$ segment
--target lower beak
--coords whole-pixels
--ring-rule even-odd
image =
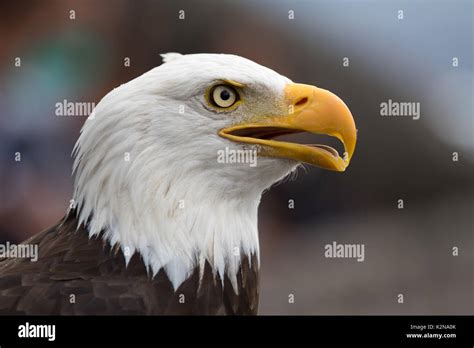
[[[291,83],[285,87],[285,103],[288,107],[288,113],[280,116],[263,117],[248,123],[238,124],[220,131],[218,135],[237,142],[261,145],[260,154],[266,156],[291,159],[335,171],[344,171],[349,164],[355,149],[357,132],[353,118],[350,111],[341,99],[329,91],[308,85]],[[326,145],[309,145],[273,140],[276,135],[304,132],[327,135],[335,137],[343,143],[345,152],[341,157],[336,150]]]

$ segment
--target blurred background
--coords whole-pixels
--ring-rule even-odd
[[[54,104],[63,100],[97,102],[110,90],[160,64],[160,52],[195,53],[232,53],[246,57],[275,70],[297,82],[313,84],[332,91],[342,98],[353,112],[359,132],[357,148],[348,171],[342,174],[312,168],[299,173],[296,180],[283,182],[263,196],[259,218],[261,249],[261,314],[474,314],[473,168],[474,158],[473,129],[473,1],[463,1],[218,1],[46,0],[42,1],[19,0],[0,4],[0,242],[19,242],[58,221],[64,214],[72,195],[71,152],[85,117],[57,117]],[[365,245],[365,261],[324,258],[324,246],[334,241],[341,243],[361,243]],[[421,116],[418,121],[408,117],[380,117],[380,103],[389,100],[421,103]],[[21,162],[15,162],[15,152],[21,152]],[[404,303],[398,303],[397,294],[404,294]],[[124,66],[124,57],[130,57],[130,67]],[[398,209],[398,199],[404,200],[404,209]],[[459,247],[459,256],[453,256],[453,247]],[[179,19],[179,10],[184,10],[185,20]],[[344,57],[349,58],[349,66],[342,65]],[[453,151],[458,153],[459,161],[453,161]],[[294,209],[289,209],[289,200],[294,200]],[[457,58],[458,66],[453,66],[453,58]]]

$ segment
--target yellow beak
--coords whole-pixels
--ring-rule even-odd
[[[236,125],[220,130],[219,135],[233,141],[261,145],[260,154],[266,156],[292,159],[311,164],[326,169],[337,171],[345,171],[355,150],[357,132],[353,118],[348,108],[341,99],[329,91],[308,85],[291,83],[286,86],[284,102],[288,109],[288,113],[280,116],[261,117],[250,122]],[[275,136],[300,132],[307,132],[315,134],[323,134],[336,137],[343,143],[345,152],[341,157],[335,149],[325,145],[307,145],[289,142],[273,140]]]

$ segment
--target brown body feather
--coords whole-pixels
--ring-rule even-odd
[[[235,292],[229,279],[225,276],[223,284],[218,275],[214,275],[210,264],[206,262],[201,281],[198,267],[174,292],[172,285],[163,269],[154,278],[148,273],[140,255],[134,254],[127,267],[121,249],[114,250],[101,238],[89,239],[87,232],[82,226],[76,230],[77,220],[74,213],[70,213],[64,220],[55,226],[32,237],[23,243],[38,245],[39,256],[36,262],[18,258],[0,259],[0,314],[35,315],[241,315],[256,314],[258,305],[258,263],[255,256],[243,256],[237,277],[239,293]]]

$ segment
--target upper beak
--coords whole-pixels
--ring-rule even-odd
[[[278,116],[268,116],[260,117],[249,122],[236,125],[220,130],[219,135],[234,141],[262,145],[260,154],[273,157],[287,158],[308,163],[326,169],[337,171],[344,171],[349,164],[355,149],[357,133],[353,117],[344,102],[334,94],[326,90],[308,85],[291,83],[286,86],[284,101],[288,108],[288,113]],[[345,152],[341,157],[336,150],[326,145],[307,145],[283,141],[271,140],[276,136],[297,132],[306,132],[333,136],[339,139],[344,145]]]

